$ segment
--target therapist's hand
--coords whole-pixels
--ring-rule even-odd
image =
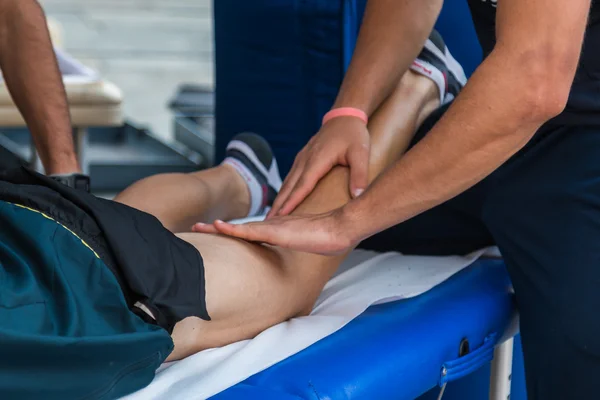
[[[197,224],[192,227],[193,232],[208,233],[218,233],[249,241],[274,245],[299,251],[327,255],[340,254],[353,248],[359,241],[345,225],[342,208],[324,214],[305,216],[295,216],[274,217],[263,222],[255,222],[237,225],[217,221],[213,224]]]
[[[349,189],[351,197],[356,197],[364,191],[368,184],[368,172],[370,141],[369,133],[365,123],[357,117],[337,117],[326,123],[297,156],[290,172],[286,178],[267,218],[288,215],[312,192],[318,182],[336,165],[348,166],[350,170],[350,184]]]

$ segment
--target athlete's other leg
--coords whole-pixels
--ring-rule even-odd
[[[161,174],[146,178],[135,183],[116,196],[115,200],[146,212],[157,217],[166,228],[173,232],[182,232],[189,231],[194,223],[201,221],[211,221],[218,218],[228,220],[245,217],[249,212],[250,202],[247,186],[242,178],[231,165],[221,165],[214,168],[186,174],[180,173]]]

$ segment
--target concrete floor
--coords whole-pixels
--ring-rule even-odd
[[[124,109],[126,117],[137,124],[147,126],[158,136],[167,140],[171,138],[171,119],[167,104],[175,93],[178,85],[185,82],[214,85],[212,23],[212,0],[39,0],[48,16],[60,23],[63,33],[63,47],[68,53],[99,72],[107,79],[118,85],[124,93]]]

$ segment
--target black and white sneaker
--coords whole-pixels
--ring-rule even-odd
[[[424,48],[411,66],[411,70],[430,78],[437,84],[440,94],[440,101],[442,105],[446,104],[454,99],[466,83],[467,79],[462,66],[454,59],[440,34],[434,30],[426,42]]]
[[[280,176],[277,163],[269,143],[259,135],[251,133],[242,133],[235,136],[228,144],[226,150],[226,157],[223,163],[233,166],[246,182],[250,193],[250,202],[249,217],[264,214],[272,204],[282,185],[282,180]]]

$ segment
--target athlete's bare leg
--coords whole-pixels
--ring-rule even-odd
[[[207,309],[213,321],[204,321],[197,318],[188,318],[176,324],[173,334],[175,349],[168,359],[179,359],[207,348],[217,347],[252,337],[269,327],[292,317],[309,314],[326,281],[330,278],[346,255],[330,257],[297,252],[280,248],[248,243],[228,237],[188,232],[176,235],[195,246],[201,253],[205,264],[206,294]],[[150,178],[126,190],[117,200],[155,215],[168,227],[175,231],[187,231],[193,223],[242,217],[247,213],[249,201],[244,181],[235,177],[236,172],[226,165],[192,175],[171,175]],[[369,171],[371,180],[405,152],[417,127],[429,113],[439,105],[438,89],[431,80],[408,71],[393,93],[373,116],[369,125],[372,140]],[[335,209],[349,201],[348,186],[349,173],[347,168],[337,167],[321,180],[313,192],[295,211],[303,214],[320,213]]]

